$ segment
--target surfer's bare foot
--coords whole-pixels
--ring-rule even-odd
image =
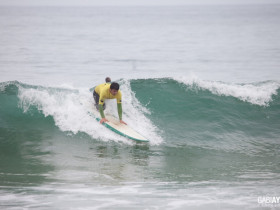
[[[126,125],[128,124],[124,122],[125,121],[120,120],[120,123],[122,123]]]

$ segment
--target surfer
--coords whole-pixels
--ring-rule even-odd
[[[93,95],[95,102],[96,109],[99,110],[101,117],[100,123],[102,124],[103,122],[107,122],[109,121],[105,118],[104,111],[106,107],[105,103],[105,99],[116,99],[117,101],[117,107],[118,111],[119,119],[121,123],[126,124],[122,119],[122,95],[120,90],[119,89],[119,84],[114,82],[112,83],[111,84],[111,79],[108,77],[105,79],[106,83],[101,84],[95,87],[93,94]]]

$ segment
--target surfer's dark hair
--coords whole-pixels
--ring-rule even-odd
[[[112,82],[111,81],[110,77],[106,77],[105,82],[106,80],[106,83]]]
[[[119,84],[114,82],[110,85],[110,89],[119,90]]]

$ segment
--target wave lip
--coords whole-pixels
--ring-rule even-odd
[[[195,87],[203,90],[207,90],[216,95],[223,96],[231,96],[243,101],[248,102],[255,105],[264,106],[269,106],[269,103],[273,101],[273,96],[278,94],[277,91],[280,87],[280,83],[273,81],[269,81],[257,83],[247,84],[240,84],[226,83],[214,81],[208,81],[199,79],[195,77],[185,78],[174,78],[175,80],[188,86]]]

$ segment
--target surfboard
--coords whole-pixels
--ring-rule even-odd
[[[149,140],[148,139],[144,137],[129,126],[119,122],[119,119],[118,119],[112,115],[108,114],[106,114],[106,119],[110,122],[106,122],[101,125],[103,125],[107,128],[116,133],[129,139],[133,140],[137,142],[149,142]],[[98,122],[102,119],[99,118],[100,114],[99,111],[96,110],[94,106],[92,106],[91,110],[92,111],[88,113],[95,118]]]

